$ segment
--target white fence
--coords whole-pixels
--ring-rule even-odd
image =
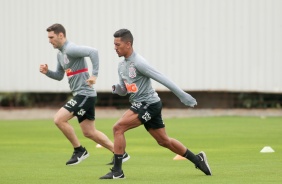
[[[131,30],[135,39],[134,46],[135,50],[149,60],[151,64],[167,75],[182,88],[189,91],[248,91],[282,93],[282,0],[276,0],[79,0],[0,0],[0,9],[1,24],[0,32],[1,38],[0,51],[1,55],[0,60],[1,67],[0,78],[0,92],[52,92],[69,91],[66,76],[63,82],[54,81],[39,73],[39,64],[47,63],[51,69],[56,69],[56,52],[48,42],[46,28],[54,23],[61,23],[66,27],[68,39],[78,44],[91,46],[99,49],[100,59],[100,74],[95,88],[99,91],[110,91],[112,84],[117,82],[117,62],[122,58],[118,58],[114,50],[113,39],[113,33],[120,28],[127,28]],[[164,86],[154,83],[156,90],[167,90]]]

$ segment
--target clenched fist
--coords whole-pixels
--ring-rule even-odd
[[[48,65],[46,64],[40,64],[40,65],[39,69],[41,73],[46,74],[48,71]]]

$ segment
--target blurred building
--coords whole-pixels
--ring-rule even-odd
[[[114,50],[113,39],[113,33],[120,28],[129,28],[133,33],[135,50],[143,56],[155,67],[170,78],[182,88],[195,96],[199,101],[198,107],[229,107],[252,106],[252,104],[261,104],[261,107],[277,106],[281,103],[282,85],[282,0],[225,0],[115,0],[39,0],[1,0],[0,5],[1,26],[0,33],[2,37],[0,46],[1,52],[0,93],[23,93],[39,95],[38,99],[44,101],[42,94],[70,94],[66,78],[61,82],[49,79],[38,72],[39,64],[44,63],[48,64],[50,69],[56,69],[56,51],[48,42],[46,28],[54,23],[60,23],[64,25],[67,31],[67,38],[73,42],[98,48],[100,57],[100,72],[96,86],[99,96],[98,104],[108,106],[125,103],[128,99],[111,95],[111,85],[117,82],[117,63],[123,58],[118,58]],[[164,86],[154,82],[154,86],[167,106],[182,107],[176,97]]]

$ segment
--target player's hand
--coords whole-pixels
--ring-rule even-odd
[[[95,76],[91,76],[87,81],[86,79],[87,84],[91,87],[92,87],[92,85],[96,83],[96,81],[97,77]]]
[[[191,95],[187,93],[183,93],[181,100],[181,102],[187,106],[194,107],[196,104],[197,106],[197,102],[196,99],[191,96]]]
[[[46,74],[48,71],[48,65],[46,64],[40,64],[39,70],[41,73]]]

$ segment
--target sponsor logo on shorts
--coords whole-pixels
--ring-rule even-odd
[[[144,119],[146,122],[150,120],[151,119],[151,115],[146,111],[144,115],[143,114],[142,119]]]
[[[133,102],[132,105],[133,109],[134,107],[139,108],[142,106],[142,103],[140,102]]]

